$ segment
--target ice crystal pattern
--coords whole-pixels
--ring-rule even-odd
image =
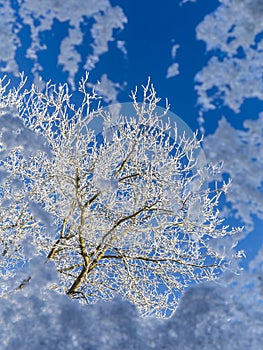
[[[29,259],[22,243],[24,239],[30,239],[38,252],[55,263],[60,279],[51,288],[87,303],[93,303],[99,299],[109,300],[118,294],[134,303],[143,315],[155,314],[161,318],[173,313],[184,290],[190,283],[214,279],[228,264],[225,253],[210,242],[234,233],[236,229],[229,229],[222,224],[217,207],[221,195],[228,189],[228,183],[207,187],[208,178],[219,168],[211,165],[198,166],[196,155],[201,142],[194,133],[192,138],[177,134],[175,125],[163,120],[163,116],[156,113],[158,98],[152,85],[148,84],[142,88],[142,103],[137,103],[137,90],[131,93],[135,116],[112,115],[101,108],[99,96],[93,91],[87,90],[87,76],[80,82],[79,91],[83,98],[79,106],[74,105],[67,84],[58,86],[47,84],[45,91],[40,91],[34,86],[28,91],[23,91],[23,82],[18,89],[8,89],[1,80],[0,98],[1,106],[1,145],[0,204],[5,210],[1,212],[0,221],[1,273],[7,278]],[[101,117],[109,132],[97,135],[88,124]],[[21,142],[20,134],[27,136],[25,143]],[[174,138],[170,138],[173,127]],[[14,128],[8,129],[10,123]]]

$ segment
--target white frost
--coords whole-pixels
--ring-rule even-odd
[[[214,134],[209,135],[205,138],[204,147],[207,159],[212,162],[218,162],[223,160],[223,164],[222,173],[228,173],[233,180],[230,189],[226,194],[227,201],[230,202],[237,218],[241,219],[246,226],[247,230],[253,230],[253,215],[256,215],[258,218],[263,219],[263,198],[262,194],[263,172],[263,115],[262,112],[257,120],[247,120],[243,123],[246,130],[240,130],[233,128],[225,118],[221,119],[218,127]]]
[[[175,76],[179,74],[179,64],[177,62],[173,62],[168,68],[166,78],[170,78]],[[179,45],[173,45],[171,52],[172,59],[175,60],[178,48],[181,46]]]
[[[91,47],[87,55],[84,59],[83,66],[86,60],[86,69],[90,70],[94,68],[99,59],[102,54],[108,51],[108,42],[115,40],[113,30],[116,29],[122,29],[127,20],[121,8],[117,6],[112,7],[108,0],[81,0],[77,1],[67,0],[56,0],[36,1],[28,0],[13,2],[4,0],[0,0],[0,16],[1,22],[0,29],[0,70],[15,74],[25,69],[25,66],[16,61],[16,56],[19,48],[27,49],[26,56],[30,61],[33,66],[31,70],[35,77],[42,75],[43,68],[39,60],[39,53],[44,50],[48,49],[49,44],[45,38],[45,33],[52,33],[53,27],[56,20],[61,25],[67,23],[68,27],[60,43],[60,51],[57,58],[57,63],[62,65],[62,69],[68,73],[68,81],[74,87],[75,76],[79,72],[80,64],[82,59],[77,50],[79,45],[84,45],[84,33],[82,27],[86,27],[92,19],[96,19],[91,29],[90,35],[93,40]],[[25,43],[20,41],[20,35],[23,30],[23,38],[29,40],[29,47],[25,46]],[[29,28],[30,32],[30,37],[26,38],[25,30]]]
[[[262,0],[221,0],[220,6],[212,13],[206,16],[202,22],[196,27],[197,39],[205,41],[207,49],[210,53],[211,57],[207,64],[196,76],[196,88],[198,95],[198,103],[206,110],[215,108],[219,102],[231,108],[234,112],[238,112],[245,98],[257,98],[263,101],[263,90],[262,85],[263,71],[262,58],[263,60],[262,39],[258,40],[258,36],[263,30],[263,22],[262,18],[263,10],[263,4]]]
[[[129,303],[118,298],[110,302],[99,302],[93,305],[84,305],[49,290],[49,286],[57,280],[57,274],[52,263],[40,257],[34,257],[30,264],[22,270],[13,282],[13,286],[20,286],[24,281],[24,287],[0,300],[0,334],[1,350],[12,350],[18,347],[22,350],[55,350],[90,349],[111,350],[133,349],[142,350],[160,349],[165,345],[166,350],[209,350],[213,349],[236,350],[244,349],[259,350],[262,344],[263,328],[263,292],[262,251],[251,265],[250,272],[244,273],[240,276],[230,276],[227,286],[209,283],[191,288],[187,291],[173,317],[167,320],[158,320],[154,318],[139,318],[135,308]]]

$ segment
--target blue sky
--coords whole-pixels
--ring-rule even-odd
[[[107,71],[110,78],[115,81],[127,81],[127,85],[124,91],[118,96],[121,102],[127,102],[127,93],[136,85],[145,84],[149,75],[159,95],[163,100],[167,97],[171,105],[171,110],[178,115],[194,130],[200,127],[197,120],[200,109],[196,104],[198,95],[194,89],[194,76],[207,62],[211,54],[206,52],[206,47],[204,42],[196,39],[196,27],[203,19],[205,15],[213,11],[219,5],[219,1],[200,1],[179,6],[178,1],[166,1],[144,2],[135,0],[131,2],[125,1],[121,3],[117,1],[111,3],[121,5],[128,19],[128,23],[124,30],[117,34],[118,40],[125,40],[128,54],[123,58],[118,51],[112,60],[108,58],[114,51],[107,54],[102,58],[95,73],[99,74]],[[218,109],[206,113],[205,124],[206,134],[214,133],[218,125],[218,121],[223,115],[227,115],[227,119],[234,128],[244,129],[242,124],[244,120],[250,118],[255,119],[262,108],[262,102],[255,99],[249,99],[243,104],[239,113],[235,113],[226,106],[219,105]],[[262,222],[254,218],[256,223],[254,232],[249,234],[247,238],[240,243],[240,248],[247,250],[247,258],[243,265],[247,267],[247,262],[255,256],[263,241],[262,234]],[[174,44],[180,45],[175,59],[179,64],[180,74],[169,79],[166,78],[167,67],[172,64],[171,49]],[[239,220],[230,220],[230,224],[237,225],[242,225]]]
[[[0,320],[0,338],[6,349],[38,349],[43,346],[47,349],[59,348],[68,349],[96,348],[105,349],[142,349],[163,348],[180,350],[243,349],[260,350],[262,342],[263,238],[263,114],[260,115],[263,105],[263,10],[263,0],[166,0],[160,1],[114,0],[0,0],[0,78],[5,74],[11,79],[10,87],[19,83],[18,72],[24,71],[28,78],[27,87],[40,76],[46,82],[76,84],[85,74],[87,62],[95,62],[95,66],[90,71],[89,81],[95,84],[97,80],[106,81],[105,103],[129,102],[130,91],[146,83],[149,76],[162,100],[160,105],[164,106],[165,97],[169,99],[172,112],[177,114],[193,130],[201,127],[205,132],[204,150],[208,160],[217,162],[223,160],[223,177],[233,177],[232,190],[227,195],[228,206],[224,208],[223,215],[229,216],[228,223],[247,227],[247,235],[239,244],[239,249],[244,249],[247,256],[240,265],[246,268],[240,275],[223,274],[223,283],[209,282],[192,286],[185,292],[173,317],[166,321],[149,318],[139,318],[136,309],[127,302],[117,299],[110,302],[83,305],[50,291],[50,282],[58,283],[56,267],[48,264],[45,258],[37,256],[13,278],[2,276],[0,292],[12,291],[7,298],[0,298]],[[167,80],[167,70],[174,63],[179,63],[179,74]],[[26,287],[14,293],[14,286],[20,286],[29,275],[33,277]],[[24,144],[33,144],[30,133],[25,136]],[[172,58],[173,45],[180,45],[175,54]],[[118,48],[123,43],[127,54]],[[9,138],[11,146],[17,141]],[[198,78],[199,86],[194,80]]]
[[[91,77],[107,72],[112,80],[121,81],[127,81],[127,86],[120,98],[122,102],[127,101],[127,93],[137,85],[145,84],[149,76],[163,100],[168,97],[173,112],[181,116],[194,129],[198,128],[197,119],[197,111],[194,107],[196,103],[196,95],[193,86],[194,75],[205,64],[205,44],[195,39],[195,27],[201,21],[205,14],[215,8],[216,1],[211,1],[208,6],[207,1],[202,1],[198,4],[187,4],[179,7],[179,1],[164,1],[144,2],[135,0],[131,2],[127,1],[121,2],[115,0],[112,4],[121,5],[128,19],[128,24],[123,31],[118,32],[117,36],[119,40],[125,40],[128,53],[124,58],[117,50],[106,54],[101,60],[96,70]],[[166,79],[167,66],[172,63],[171,50],[174,44],[180,45],[177,59],[180,63],[180,75],[170,79]]]
[[[221,42],[217,43],[217,48],[206,53],[206,43],[196,38],[196,26],[203,21],[204,17],[217,9],[221,2],[213,0],[199,0],[181,5],[179,0],[159,1],[123,1],[115,0],[110,2],[112,6],[120,6],[127,19],[126,24],[123,16],[123,29],[120,24],[116,24],[113,30],[112,41],[108,42],[108,52],[100,54],[98,62],[90,74],[90,81],[94,83],[105,73],[112,82],[122,85],[117,98],[119,102],[129,102],[129,92],[137,85],[145,84],[149,76],[162,100],[160,105],[164,107],[165,97],[170,101],[172,111],[180,117],[194,130],[199,127],[198,118],[201,108],[197,103],[197,95],[194,82],[195,76],[209,61],[212,56],[221,58],[227,56],[228,52],[222,52],[220,48]],[[19,71],[24,71],[30,84],[33,80],[32,72],[34,68],[45,81],[50,80],[55,83],[67,81],[69,72],[63,71],[59,58],[61,47],[61,42],[68,37],[70,32],[79,26],[83,38],[78,42],[78,35],[75,31],[72,35],[72,43],[61,53],[64,59],[80,56],[75,77],[75,83],[85,74],[85,65],[86,57],[91,54],[94,40],[90,34],[95,21],[91,9],[77,8],[71,13],[71,7],[75,2],[66,1],[63,9],[51,8],[39,7],[29,0],[22,2],[25,6],[20,8],[15,0],[10,5],[15,11],[14,17],[6,15],[2,20],[3,29],[1,33],[6,33],[1,40],[6,40],[5,53],[1,59],[3,66],[8,59],[8,49],[11,58],[13,45],[15,53],[14,58],[18,65]],[[262,109],[262,102],[254,98],[249,98],[241,105],[240,112],[233,111],[228,105],[218,104],[216,110],[204,112],[204,127],[207,135],[212,134],[217,130],[220,120],[224,115],[229,123],[235,129],[246,130],[243,125],[245,119],[257,120],[258,114]],[[262,242],[261,233],[262,221],[253,216],[256,224],[254,233],[250,233],[246,240],[240,244],[248,249],[248,258],[252,258],[255,254]],[[26,57],[28,48],[32,45],[33,32],[35,37],[42,48],[35,48],[36,59],[30,57]],[[168,79],[166,77],[168,67],[174,62],[178,62],[180,74]],[[127,54],[122,53],[117,47],[117,41],[124,41]],[[179,45],[176,56],[172,58],[172,49],[173,45]],[[220,27],[220,17],[214,17],[214,23]],[[217,139],[215,148],[222,147]],[[12,65],[6,71],[12,75]],[[8,31],[10,24],[12,33],[10,37]],[[232,221],[242,225],[242,220]],[[109,30],[107,22],[103,30]],[[43,70],[39,69],[38,63],[42,64]],[[92,15],[86,16],[87,11],[91,11]],[[213,37],[211,31],[211,42],[216,41]],[[96,46],[103,46],[99,40]],[[105,10],[101,1],[101,11]],[[52,26],[48,25],[48,20],[52,22]],[[254,156],[247,154],[248,159]],[[231,32],[233,27],[225,31]],[[238,164],[242,165],[242,158]],[[21,40],[21,46],[17,41]],[[230,43],[232,39],[225,42]],[[209,26],[207,30],[209,36]],[[245,168],[241,171],[246,172]]]

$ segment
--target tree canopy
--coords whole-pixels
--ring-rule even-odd
[[[150,81],[142,88],[143,96],[142,103],[137,102],[137,89],[132,94],[134,113],[132,117],[119,114],[115,107],[112,112],[101,108],[99,96],[93,91],[87,91],[87,76],[78,84],[82,99],[79,106],[73,104],[67,84],[58,86],[47,84],[45,90],[41,91],[33,85],[30,91],[23,89],[23,80],[18,89],[8,91],[2,80],[1,113],[2,121],[12,120],[13,129],[2,128],[1,139],[1,206],[4,210],[1,215],[1,272],[8,276],[16,273],[17,268],[28,261],[22,242],[29,237],[38,252],[54,262],[60,275],[59,283],[50,287],[86,303],[92,303],[99,299],[110,300],[117,294],[134,302],[143,315],[155,314],[161,317],[169,316],[175,309],[182,291],[191,283],[214,279],[228,263],[227,253],[219,249],[213,242],[236,231],[223,225],[217,209],[220,197],[229,188],[227,183],[208,185],[209,178],[220,169],[216,166],[198,163],[198,151],[201,142],[194,133],[191,139],[177,132],[177,126],[163,119],[169,108],[168,104],[162,116],[155,111],[159,100]],[[100,117],[103,122],[103,132],[98,136],[89,124]]]

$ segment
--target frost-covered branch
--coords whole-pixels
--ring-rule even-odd
[[[207,181],[217,168],[212,166],[198,164],[196,157],[201,142],[194,133],[191,138],[171,132],[175,126],[169,121],[163,122],[170,105],[160,114],[156,110],[159,99],[150,81],[143,88],[143,102],[138,104],[136,91],[132,93],[134,113],[132,117],[111,114],[101,108],[97,94],[86,89],[87,76],[80,84],[80,92],[83,97],[79,106],[74,105],[67,84],[56,86],[49,83],[43,93],[34,86],[22,94],[22,105],[17,110],[16,118],[26,130],[36,136],[33,141],[40,140],[40,145],[31,148],[25,152],[19,145],[7,148],[5,153],[1,154],[1,167],[6,175],[1,184],[1,205],[9,208],[1,217],[0,227],[2,254],[1,271],[7,275],[15,274],[19,266],[27,261],[27,255],[23,248],[22,241],[29,236],[38,252],[54,262],[60,275],[60,281],[51,288],[91,304],[99,299],[112,299],[116,293],[132,301],[144,315],[153,314],[163,317],[173,312],[184,289],[192,283],[216,278],[220,271],[228,266],[231,252],[220,251],[211,243],[237,231],[223,226],[217,209],[221,196],[228,188],[228,184],[216,185],[212,188],[207,187]],[[106,123],[111,132],[104,135],[96,135],[90,124],[101,119]]]

